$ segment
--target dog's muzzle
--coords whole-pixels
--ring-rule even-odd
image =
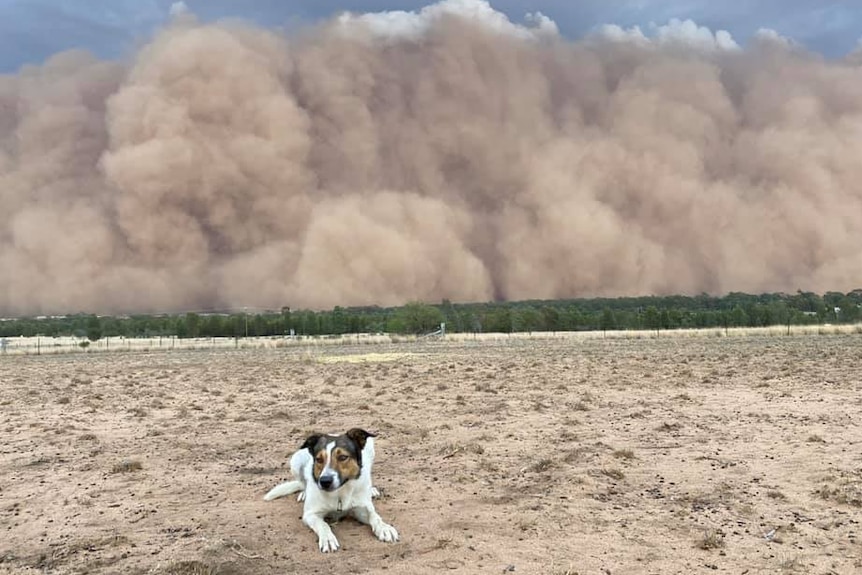
[[[319,486],[322,490],[327,491],[333,490],[335,484],[334,477],[330,475],[326,475],[320,477],[318,481]]]

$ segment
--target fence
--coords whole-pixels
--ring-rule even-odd
[[[650,330],[614,331],[503,333],[445,333],[433,338],[387,334],[353,334],[326,336],[284,336],[237,338],[178,338],[174,336],[134,338],[106,337],[95,342],[73,337],[20,337],[0,338],[0,355],[41,355],[66,353],[137,352],[205,349],[214,350],[245,349],[308,348],[347,345],[379,345],[423,341],[432,345],[438,342],[494,342],[529,339],[535,340],[562,339],[582,340],[603,338],[611,339],[738,337],[763,337],[862,334],[862,324],[849,325],[777,326],[757,328],[718,328],[659,331]]]
[[[205,338],[179,338],[174,336],[130,338],[120,337],[106,337],[92,343],[85,338],[65,337],[14,337],[0,339],[0,355],[40,355],[76,353],[123,352],[135,352],[206,349],[217,350],[318,346],[342,344],[372,344],[393,342],[393,338],[387,335],[359,334],[338,336],[289,336],[234,338],[221,337]]]

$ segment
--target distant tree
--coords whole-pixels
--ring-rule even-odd
[[[441,311],[444,315],[444,319],[447,325],[447,330],[453,332],[459,332],[464,331],[464,328],[461,316],[457,311],[450,300],[444,298],[441,304]]]
[[[605,335],[608,330],[613,330],[617,328],[617,321],[614,313],[609,307],[605,307],[602,312],[600,323],[600,326]]]
[[[549,306],[545,306],[540,310],[544,320],[544,326],[546,331],[558,331],[560,328],[560,316],[559,312],[556,308]]]
[[[807,312],[820,313],[824,308],[823,300],[820,296],[812,292],[803,292],[799,290],[796,295],[789,297],[789,305],[790,305],[800,311]]]
[[[337,305],[329,315],[330,323],[330,332],[336,334],[343,334],[348,332],[348,320],[344,309]]]
[[[291,310],[289,306],[284,306],[281,310],[281,317],[282,321],[281,326],[280,333],[285,335],[290,333],[290,329],[294,328],[292,320]]]
[[[404,333],[419,334],[432,332],[437,329],[444,318],[442,313],[436,307],[420,302],[410,302],[399,309],[396,313],[392,324],[397,332]]]
[[[495,308],[485,313],[483,320],[483,331],[490,333],[510,333],[512,330],[512,315],[509,306],[495,306]]]
[[[482,333],[484,330],[482,321],[482,317],[474,311],[468,311],[467,316],[466,323],[468,327],[468,331],[472,333]]]
[[[541,330],[543,326],[543,317],[533,306],[527,306],[526,307],[514,309],[512,313],[512,330],[518,332],[529,332]]]
[[[789,324],[790,318],[790,314],[787,306],[784,301],[774,301],[769,304],[767,308],[768,310],[768,323],[772,325],[776,325],[780,324],[785,325]]]
[[[660,313],[659,325],[663,329],[668,330],[671,328],[672,324],[671,314],[667,309],[663,309]]]
[[[102,336],[102,328],[101,323],[99,319],[96,315],[92,315],[87,319],[86,326],[86,336],[89,341],[94,342],[99,340]]]
[[[645,310],[644,317],[644,322],[647,329],[655,330],[657,335],[661,326],[661,316],[658,310],[655,306],[650,306]]]
[[[227,319],[225,323],[225,335],[237,338],[245,336],[245,331],[246,319],[245,314],[232,314]]]
[[[747,315],[745,311],[741,306],[737,305],[733,309],[730,314],[730,324],[735,327],[743,327],[748,325],[749,320]]]
[[[185,327],[186,337],[193,338],[199,337],[200,333],[200,326],[201,320],[199,315],[194,313],[187,313],[185,316]]]
[[[215,337],[224,336],[225,328],[223,324],[223,317],[215,314],[204,316],[200,324],[200,335],[203,337]]]
[[[844,296],[838,302],[838,306],[840,309],[838,316],[839,321],[846,322],[858,322],[862,314],[858,304],[850,296]]]
[[[575,331],[580,329],[585,320],[584,318],[576,306],[569,306],[560,314],[560,321],[564,329],[568,331]]]
[[[840,307],[842,301],[845,297],[843,293],[839,292],[826,292],[823,297],[823,301],[826,307],[828,312],[834,313],[834,307]]]

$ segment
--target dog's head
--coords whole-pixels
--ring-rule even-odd
[[[354,428],[339,436],[316,434],[309,436],[301,447],[309,450],[314,458],[313,471],[313,477],[319,488],[324,491],[335,491],[352,479],[357,479],[360,475],[362,464],[362,452],[368,438],[376,435],[358,428]]]

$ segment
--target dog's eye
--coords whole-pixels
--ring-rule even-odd
[[[344,454],[340,454],[339,456],[338,454],[337,460],[340,462],[344,462],[348,460],[349,458],[349,456]]]
[[[316,459],[316,462],[321,464],[324,463],[324,457],[320,456],[319,455]]]

